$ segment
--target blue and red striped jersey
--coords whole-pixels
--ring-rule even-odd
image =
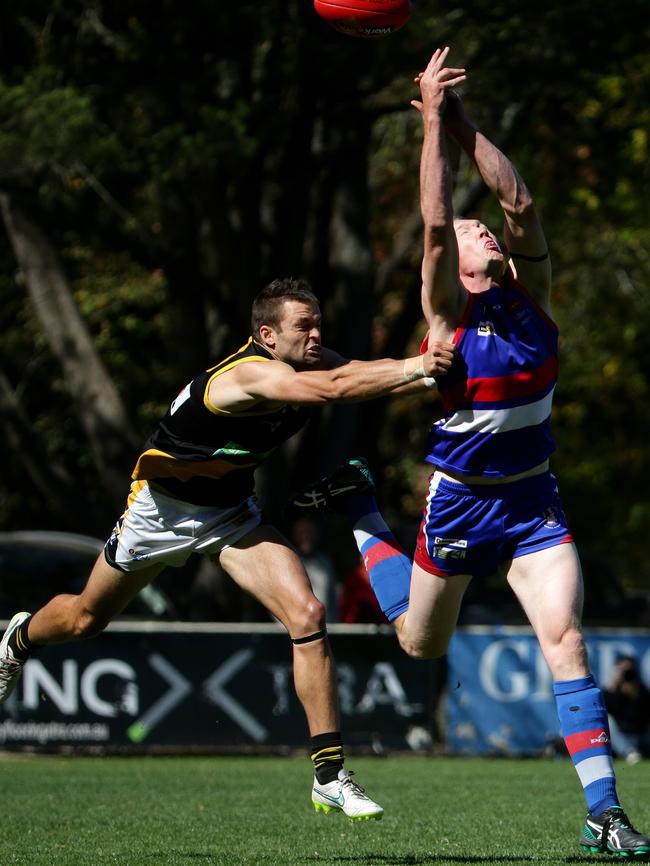
[[[426,460],[440,468],[467,476],[506,477],[522,472],[544,462],[555,449],[550,427],[552,399],[558,372],[557,350],[558,334],[556,325],[507,269],[501,285],[494,284],[486,291],[468,296],[468,303],[454,337],[457,355],[449,373],[437,381],[445,413],[431,428],[427,441]]]

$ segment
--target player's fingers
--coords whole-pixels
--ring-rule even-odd
[[[439,83],[449,83],[456,80],[464,80],[466,77],[466,73],[465,69],[456,69],[444,68],[439,71],[436,77]]]
[[[461,75],[454,78],[440,82],[441,87],[449,88],[453,87],[461,83],[466,80],[466,75]]]
[[[434,354],[441,358],[448,358],[452,360],[456,352],[456,348],[453,343],[434,343]]]
[[[433,70],[437,63],[442,49],[437,48],[434,52],[425,70],[425,73]]]
[[[443,358],[453,359],[456,349],[455,344],[446,342],[436,341],[430,345],[435,356]]]
[[[423,104],[421,101],[415,100],[411,100],[410,104],[415,108],[422,113],[423,109]]]
[[[444,49],[439,49],[439,53],[436,62],[439,68],[443,66],[450,49],[447,47],[442,48]]]

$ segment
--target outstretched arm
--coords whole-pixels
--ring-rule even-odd
[[[512,256],[515,271],[523,284],[546,309],[550,301],[551,268],[546,239],[532,197],[524,181],[511,161],[470,120],[458,95],[449,91],[446,101],[444,116],[444,124],[447,131],[460,145],[476,165],[485,183],[497,198],[504,214],[504,233],[506,244]]]
[[[445,95],[449,88],[465,79],[464,70],[445,67],[449,47],[435,51],[425,71],[415,78],[421,92],[421,101],[415,100],[411,102],[422,114],[424,134],[420,166],[420,199],[424,228],[424,241],[422,267],[422,307],[431,335],[435,337],[450,338],[454,331],[464,305],[464,290],[458,277],[458,248],[453,224],[452,187],[452,175],[443,120]]]
[[[454,354],[454,345],[433,341],[425,354],[400,360],[384,359],[373,361],[345,361],[329,369],[317,369],[297,372],[291,365],[275,360],[252,361],[240,364],[214,378],[209,387],[208,399],[212,408],[229,412],[249,410],[257,404],[264,403],[267,407],[280,404],[321,405],[331,402],[359,402],[388,394],[412,382],[417,382],[446,373],[451,366]]]

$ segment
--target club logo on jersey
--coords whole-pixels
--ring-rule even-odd
[[[481,336],[495,336],[495,329],[493,323],[489,321],[483,321],[478,324],[477,334]]]
[[[467,551],[467,539],[462,539],[448,538],[435,536],[432,555],[441,559],[465,559]]]

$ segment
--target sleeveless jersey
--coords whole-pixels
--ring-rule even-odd
[[[249,410],[233,411],[214,408],[207,401],[208,388],[216,377],[242,363],[264,363],[272,359],[271,355],[252,338],[235,353],[193,379],[178,395],[145,445],[132,474],[133,480],[146,480],[169,495],[196,505],[235,506],[244,501],[254,492],[254,471],[274,450],[304,426],[310,415],[309,409],[295,409],[287,405],[277,409],[260,411],[256,406]]]
[[[437,381],[445,415],[431,427],[427,442],[426,460],[442,469],[469,476],[507,477],[529,469],[545,461],[555,449],[550,428],[551,405],[558,372],[557,352],[558,336],[557,327],[508,269],[501,284],[477,294],[470,293],[466,309],[454,337],[457,355],[449,373]]]

